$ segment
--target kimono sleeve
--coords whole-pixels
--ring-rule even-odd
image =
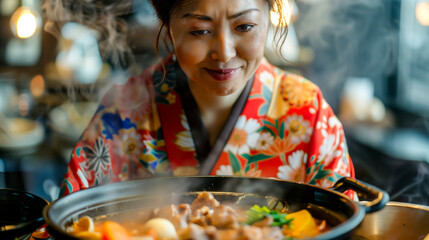
[[[337,180],[343,177],[355,177],[353,164],[349,155],[343,127],[341,123],[334,113],[332,109],[323,97],[319,89],[317,97],[317,112],[313,127],[314,131],[310,141],[308,154],[309,158],[306,171],[308,183],[327,188],[331,187]],[[353,199],[353,193],[349,190],[346,194]]]
[[[60,197],[79,190],[106,183],[113,182],[122,181],[134,178],[151,176],[151,174],[141,162],[141,156],[145,149],[145,143],[146,138],[151,139],[156,131],[156,126],[151,125],[151,114],[152,108],[150,90],[147,83],[143,76],[130,78],[125,84],[113,86],[103,98],[99,107],[72,152],[68,165],[68,170],[61,185]]]
[[[87,174],[90,170],[90,165],[98,160],[102,161],[102,159],[109,160],[108,152],[104,151],[109,147],[103,143],[107,141],[106,140],[102,133],[102,130],[94,131],[97,127],[102,125],[100,118],[104,111],[98,111],[93,117],[80,139],[73,149],[71,155],[68,165],[66,174],[61,185],[60,192],[60,197],[82,189],[89,188],[92,177]],[[92,150],[94,156],[87,156],[85,149],[88,153]],[[99,143],[94,145],[93,143]]]

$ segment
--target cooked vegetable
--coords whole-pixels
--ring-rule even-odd
[[[103,225],[101,231],[102,236],[102,240],[128,240],[131,238],[130,237],[126,229],[119,224],[119,223],[111,221],[105,221]]]
[[[101,240],[102,238],[102,236],[100,232],[96,232],[82,231],[84,232],[79,232],[74,235],[75,236],[79,238],[85,239],[88,240]]]
[[[88,216],[83,216],[77,221],[73,222],[73,224],[72,225],[68,227],[67,231],[72,233],[85,232],[93,232],[94,230],[94,224],[92,219]]]
[[[102,236],[100,232],[96,232],[94,227],[94,223],[92,219],[87,216],[83,216],[85,217],[81,217],[78,221],[73,222],[73,224],[67,228],[67,231],[71,233],[75,236],[79,238],[90,240],[100,240]]]
[[[327,230],[326,222],[315,219],[307,209],[292,213],[288,213],[281,210],[272,210],[265,206],[254,205],[249,209],[237,208],[227,204],[218,202],[210,192],[198,193],[197,198],[190,204],[185,203],[177,205],[173,204],[162,208],[148,209],[135,213],[106,217],[94,223],[90,217],[83,217],[65,229],[75,236],[83,239],[98,240],[191,240],[209,239],[228,240],[250,239],[261,240],[265,239],[278,240],[288,240],[299,238],[312,237]]]
[[[283,233],[288,236],[295,237],[299,238],[312,237],[318,234],[319,230],[315,220],[312,216],[309,211],[308,211],[304,209],[297,212],[292,213],[288,214],[285,218],[292,221],[291,224],[287,225],[288,226],[283,226]]]
[[[169,220],[162,218],[153,218],[148,221],[144,224],[143,231],[145,234],[153,236],[156,240],[158,238],[161,239],[177,239],[178,237],[174,226]]]
[[[282,213],[278,211],[274,210],[271,210],[265,206],[260,207],[257,205],[255,205],[245,212],[247,213],[248,219],[246,223],[250,225],[263,219],[267,217],[271,217],[273,220],[273,224],[272,222],[271,226],[279,226],[288,225],[291,223],[292,219],[288,219],[284,218],[289,214],[285,213]]]

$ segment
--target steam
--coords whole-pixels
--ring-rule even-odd
[[[385,92],[383,92],[388,84],[388,76],[395,74],[398,58],[398,52],[400,1],[374,0],[296,0],[300,14],[295,26],[296,32],[301,45],[311,47],[315,52],[315,59],[308,67],[309,71],[304,74],[319,86],[330,105],[336,110],[345,81],[348,77],[369,78],[374,84],[375,95],[381,99],[386,100]],[[429,190],[428,182],[429,178],[429,172],[426,161],[410,163],[408,167],[404,167],[404,162],[390,161],[382,164],[371,164],[366,167],[373,169],[376,167],[372,181],[385,187],[391,195],[391,200],[428,204]]]
[[[133,56],[127,42],[127,35],[128,27],[126,21],[121,17],[129,13],[131,9],[132,0],[117,0],[113,1],[101,0],[44,0],[42,7],[46,22],[45,26],[45,30],[53,34],[55,37],[60,38],[60,30],[63,25],[68,22],[76,22],[86,26],[93,30],[97,33],[99,46],[102,57],[111,61],[115,64],[127,64],[127,57]]]
[[[429,205],[429,187],[427,183],[429,182],[429,167],[425,166],[426,162],[421,162],[423,163],[416,164],[415,163],[416,167],[408,169],[403,169],[402,173],[396,176],[398,180],[402,179],[407,176],[413,176],[415,173],[415,177],[410,181],[411,183],[402,188],[397,189],[395,193],[392,188],[389,192],[392,192],[391,199],[398,201],[408,202],[421,204],[425,205]],[[404,176],[399,176],[402,174]]]
[[[63,82],[67,87],[67,97],[72,101],[76,101],[80,95],[89,100],[98,100],[110,87],[114,83],[119,83],[128,78],[131,72],[135,70],[130,67],[135,67],[134,62],[134,57],[127,38],[129,31],[125,16],[131,13],[133,0],[44,0],[42,6],[45,25],[44,30],[50,33],[59,40],[65,39],[61,33],[62,27],[69,23],[76,23],[84,26],[93,31],[98,45],[99,53],[104,61],[110,63],[112,67],[120,71],[113,71],[109,76],[109,83],[97,92],[94,84],[87,84],[86,85],[75,84],[75,81],[79,82],[74,76],[66,76]]]
[[[316,1],[302,0],[297,2],[300,13],[296,26],[296,31],[301,45],[311,47],[315,52],[315,60],[309,65],[310,70],[307,77],[321,87],[326,99],[335,110],[344,81],[349,77],[363,77],[373,80],[376,90],[376,95],[380,93],[382,81],[396,69],[397,53],[397,34],[392,24],[392,10],[390,1],[358,0],[320,0]]]

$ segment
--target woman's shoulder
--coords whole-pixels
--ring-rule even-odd
[[[145,69],[143,73],[146,72],[163,71],[164,67],[168,65],[174,64],[176,60],[175,54],[173,53],[170,54],[165,56],[158,56],[156,60],[154,60],[154,63]]]
[[[313,82],[299,74],[288,71],[275,66],[266,61],[263,61],[257,75],[256,76],[262,84],[262,92],[270,90],[269,98],[269,107],[267,113],[267,117],[274,119],[284,118],[292,114],[298,114],[304,116],[309,119],[315,119],[310,116],[316,116],[319,109],[326,102],[319,87]],[[268,94],[261,94],[264,96],[268,96]]]
[[[284,93],[293,93],[300,95],[300,92],[305,95],[306,94],[310,94],[315,96],[321,94],[320,88],[313,82],[307,78],[297,73],[286,70],[281,68],[274,65],[269,62],[264,58],[261,62],[260,66],[257,71],[257,75],[262,82],[268,82],[264,79],[270,78],[273,81],[267,81],[273,84],[271,88],[275,91],[281,91]]]

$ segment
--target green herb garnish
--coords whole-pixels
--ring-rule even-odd
[[[255,205],[246,211],[247,216],[247,220],[246,224],[250,225],[267,217],[269,217],[273,218],[273,222],[270,226],[276,226],[289,225],[293,219],[285,219],[286,213],[282,213],[275,210],[271,210],[265,206],[260,207],[257,205]]]

